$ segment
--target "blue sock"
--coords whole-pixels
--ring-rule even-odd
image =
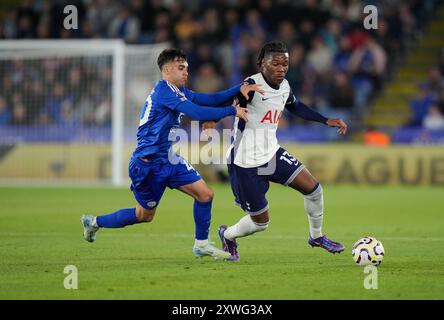
[[[195,232],[195,239],[200,240],[204,240],[208,239],[210,225],[211,223],[211,213],[212,201],[206,202],[200,202],[195,199],[194,206],[194,212],[193,210],[196,231]]]
[[[130,225],[134,224],[139,223],[135,212],[135,208],[128,208],[126,209],[121,209],[113,213],[101,216],[97,216],[97,226],[105,228],[121,228]]]

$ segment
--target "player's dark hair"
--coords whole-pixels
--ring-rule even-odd
[[[271,53],[288,53],[288,49],[286,45],[282,42],[269,42],[264,45],[261,50],[258,56],[257,60],[257,64],[260,68],[261,64],[261,63],[265,56]]]
[[[158,66],[161,71],[163,69],[162,68],[165,64],[173,61],[177,59],[181,60],[185,60],[187,59],[186,55],[181,49],[175,48],[167,48],[169,49],[164,49],[159,55],[157,61]]]

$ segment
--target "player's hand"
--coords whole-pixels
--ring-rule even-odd
[[[214,121],[206,121],[202,123],[202,131],[205,136],[209,138],[209,137],[213,137],[213,134],[216,127],[216,122]]]
[[[246,100],[248,100],[249,99],[248,94],[251,90],[252,91],[258,92],[263,95],[265,92],[261,87],[261,85],[259,84],[245,84],[240,87],[240,92],[242,93]]]
[[[344,135],[347,131],[347,124],[341,119],[328,119],[327,121],[327,125],[331,127],[336,127],[338,128],[337,132],[340,134]]]
[[[237,113],[236,112],[236,117],[237,117],[244,120],[246,122],[248,122],[248,118],[247,116],[248,110],[247,108],[243,108],[237,105],[238,106],[235,106]]]

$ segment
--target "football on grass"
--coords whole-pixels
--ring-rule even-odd
[[[352,255],[353,259],[355,263],[361,266],[365,266],[370,265],[378,266],[381,264],[385,254],[384,249],[382,243],[373,237],[368,236],[358,240],[353,246]]]

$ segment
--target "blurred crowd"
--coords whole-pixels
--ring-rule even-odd
[[[365,115],[371,102],[391,76],[393,69],[406,53],[412,43],[420,34],[426,20],[433,10],[436,0],[410,0],[370,1],[348,0],[140,0],[78,0],[66,1],[28,0],[3,15],[0,25],[0,38],[9,39],[84,38],[122,38],[128,43],[159,43],[168,42],[183,49],[187,54],[190,67],[190,86],[198,92],[214,92],[238,83],[247,76],[258,72],[256,58],[264,42],[280,40],[288,46],[290,53],[290,67],[287,77],[294,92],[305,103],[328,115],[333,114],[338,117],[359,119]],[[92,125],[105,125],[109,123],[110,105],[110,88],[111,69],[109,64],[94,76],[94,59],[71,64],[62,60],[56,65],[52,64],[33,66],[20,61],[0,67],[0,85],[3,89],[0,93],[0,124],[36,124],[76,122]],[[77,6],[79,17],[78,30],[63,29],[63,8],[68,3]],[[363,30],[364,6],[370,4],[378,8],[378,28],[374,30]],[[283,126],[303,121],[289,116]],[[60,78],[55,77],[46,68],[54,68],[61,73]],[[86,114],[81,110],[93,110],[92,114]],[[88,76],[90,83],[81,82]],[[85,107],[85,101],[94,106]]]
[[[111,59],[107,57],[74,58],[55,58],[39,60],[32,59],[7,61],[0,61],[0,125],[12,125],[16,126],[31,125],[49,125],[53,124],[63,126],[109,126],[111,122],[111,94],[112,76]]]
[[[418,88],[414,98],[411,101],[410,105],[412,118],[408,126],[411,127],[423,127],[430,130],[437,130],[444,129],[444,46],[440,51],[437,64],[429,69],[428,78],[418,84]]]

